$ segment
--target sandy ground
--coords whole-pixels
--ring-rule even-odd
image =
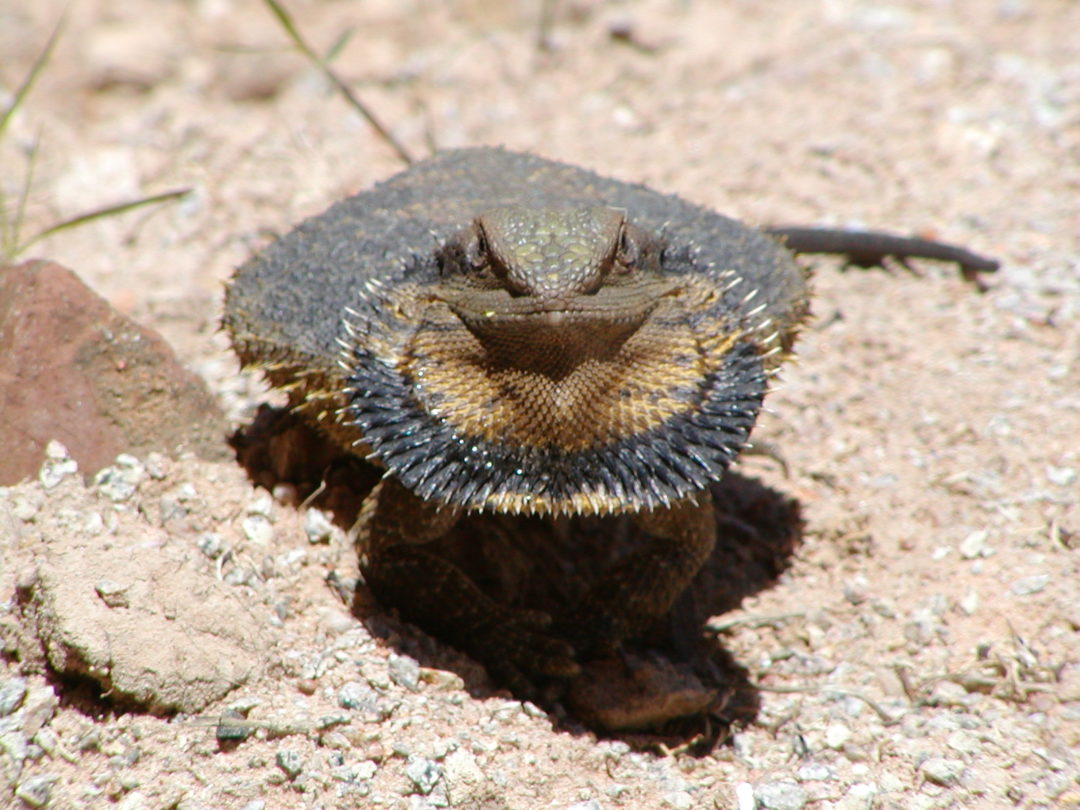
[[[238,708],[258,730],[239,744],[220,746],[197,718],[123,711],[8,654],[0,663],[0,749],[5,769],[0,804],[132,808],[440,807],[539,808],[843,808],[1072,807],[1080,805],[1080,539],[1080,4],[1063,0],[825,0],[561,2],[546,53],[536,49],[539,2],[290,2],[306,35],[321,49],[352,33],[333,63],[414,154],[480,142],[528,150],[675,193],[752,223],[840,223],[935,235],[1001,258],[1004,266],[981,295],[948,268],[923,264],[921,277],[817,268],[814,323],[757,430],[787,458],[788,478],[768,459],[749,458],[741,470],[800,500],[807,520],[806,539],[781,583],[716,620],[723,642],[762,690],[759,716],[706,754],[656,752],[565,728],[533,706],[462,685],[470,664],[399,624],[376,640],[323,582],[327,570],[356,573],[347,541],[252,488],[235,464],[152,458],[126,496],[68,477],[50,490],[39,481],[0,491],[11,539],[3,557],[4,615],[13,622],[16,575],[60,533],[151,534],[198,577],[219,577],[256,623],[257,674],[203,714]],[[162,333],[239,424],[262,396],[259,381],[239,376],[218,325],[223,281],[273,234],[403,167],[392,151],[293,51],[269,11],[255,0],[0,2],[0,93],[12,93],[66,6],[67,22],[52,62],[0,143],[0,180],[9,199],[21,187],[30,142],[41,137],[25,234],[101,204],[188,186],[184,201],[91,224],[38,243],[26,254],[64,262],[119,309]]]

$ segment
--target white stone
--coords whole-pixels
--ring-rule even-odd
[[[989,533],[985,530],[979,530],[970,533],[963,539],[959,545],[959,553],[965,559],[974,559],[981,556],[985,556],[986,552],[986,541]]]
[[[840,723],[830,723],[826,729],[825,734],[825,742],[828,747],[837,750],[841,750],[844,746],[852,737],[852,730],[847,726]]]
[[[242,531],[249,542],[261,546],[266,546],[270,544],[273,538],[273,527],[269,520],[264,516],[260,514],[250,514],[244,518],[241,524]]]

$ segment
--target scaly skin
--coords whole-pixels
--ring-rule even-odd
[[[418,624],[474,655],[511,686],[525,689],[530,675],[572,676],[587,656],[609,651],[662,617],[701,566],[717,539],[710,485],[720,479],[749,437],[770,378],[789,355],[809,306],[805,274],[776,240],[680,199],[531,156],[484,148],[442,153],[302,224],[240,269],[227,292],[224,325],[244,366],[262,369],[273,386],[287,392],[293,409],[347,449],[383,468],[384,476],[363,507],[356,530],[364,575],[378,598]],[[457,567],[424,548],[457,526],[468,510],[560,520],[569,516],[632,517],[644,541],[556,618],[507,606],[486,595]]]

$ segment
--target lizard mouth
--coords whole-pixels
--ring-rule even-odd
[[[572,296],[568,298],[547,298],[539,296],[515,296],[504,290],[443,291],[440,298],[469,331],[485,346],[494,361],[506,366],[522,366],[539,370],[537,363],[547,367],[553,376],[559,376],[559,368],[568,369],[586,360],[612,355],[642,326],[664,298],[678,293],[678,288],[671,283],[655,282],[631,286],[603,288],[593,294]]]
[[[678,293],[678,286],[668,281],[657,280],[622,286],[606,286],[592,293],[567,296],[515,295],[504,289],[445,289],[437,296],[448,305],[464,320],[482,319],[495,322],[506,319],[550,316],[560,314],[586,319],[597,318],[610,320],[645,317],[663,297]]]

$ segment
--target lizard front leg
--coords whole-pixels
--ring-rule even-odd
[[[571,645],[546,633],[551,617],[539,611],[514,610],[499,604],[482,592],[460,568],[421,547],[443,536],[458,522],[463,510],[420,498],[393,477],[384,478],[366,500],[357,521],[357,546],[365,579],[380,602],[397,608],[404,618],[466,652],[486,665],[496,678],[505,681],[516,690],[528,691],[526,672],[559,677],[571,677],[579,672]]]
[[[624,639],[646,630],[669,611],[672,605],[708,559],[717,539],[712,495],[705,490],[668,508],[659,508],[635,515],[635,521],[648,536],[647,544],[614,565],[589,591],[580,603],[558,623],[560,634],[572,641],[579,653],[610,651]]]

